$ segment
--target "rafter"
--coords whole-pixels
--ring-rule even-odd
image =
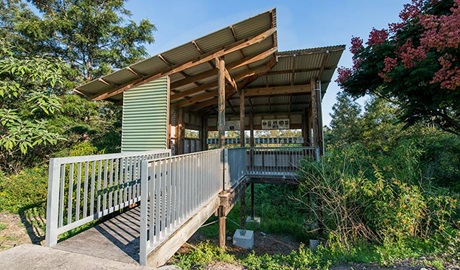
[[[254,96],[258,96],[279,95],[287,95],[292,94],[307,93],[311,92],[311,86],[309,85],[305,85],[297,86],[299,85],[296,85],[292,86],[282,86],[270,87],[250,88],[246,88],[245,91],[245,95],[249,97]]]
[[[169,66],[173,66],[173,64],[167,60],[166,60],[162,54],[158,54],[157,56],[166,64]]]
[[[288,102],[276,103],[272,102],[271,105],[273,105],[273,106],[286,105],[303,105],[307,106],[305,102],[293,102],[295,103]],[[271,104],[267,102],[264,103],[258,103],[253,106],[256,107],[257,107],[270,105]],[[238,100],[238,98],[233,98],[230,100]],[[244,106],[248,106],[250,105],[246,105]]]
[[[141,84],[144,84],[162,77],[167,76],[206,62],[218,57],[220,57],[233,52],[252,45],[261,42],[275,33],[277,29],[276,28],[272,28],[254,37],[235,42],[221,49],[215,50],[211,52],[205,54],[199,57],[198,59],[189,61],[184,63],[175,65],[170,68],[154,74],[142,79],[136,80],[133,82],[128,83],[116,89],[93,97],[93,100],[100,100],[108,98],[119,94],[127,90],[137,86]]]
[[[243,66],[248,65],[255,62],[265,59],[274,53],[278,51],[278,47],[274,47],[262,53],[248,57],[246,57],[238,61],[236,61],[228,65],[227,69],[235,69]]]
[[[131,67],[127,67],[126,69],[133,74],[139,77],[144,77],[147,75],[145,74],[140,72]]]
[[[283,70],[271,71],[266,74],[268,75],[274,75],[292,73],[300,73],[305,72],[320,71],[321,69],[321,67],[317,67],[319,68],[313,68],[297,69]],[[323,70],[323,71],[336,69],[334,68],[336,67],[325,67]]]
[[[225,77],[228,82],[233,88],[233,89],[238,90],[237,84],[235,80],[235,79],[232,78],[228,70],[229,69],[224,68],[224,73]]]
[[[277,51],[278,47],[275,47],[263,52],[259,54],[253,55],[231,63],[225,66],[229,70],[238,68],[242,66],[247,65],[265,59]],[[194,82],[200,80],[213,76],[217,75],[217,67],[208,71],[189,77],[173,83],[171,83],[171,89],[177,88]]]
[[[188,96],[192,95],[205,90],[208,89],[212,88],[217,87],[217,81],[213,81],[213,82],[208,83],[198,87],[190,89],[184,91],[171,96],[171,101],[172,101]],[[267,67],[267,65],[264,66],[248,70],[238,74],[234,76],[234,80],[237,82],[246,78],[266,72],[271,67]],[[238,86],[237,86],[237,88],[242,88]]]
[[[114,83],[103,78],[100,78],[97,80],[108,86],[115,87],[119,86],[118,85]]]
[[[174,101],[179,99],[185,97],[198,93],[211,88],[217,87],[217,81],[212,81],[212,82],[201,85],[197,87],[180,92],[171,96],[171,101]]]
[[[325,69],[325,65],[329,57],[329,53],[325,53],[327,54],[323,55],[323,60],[321,66],[321,68],[319,72],[318,79],[321,80],[322,76],[323,73]]]
[[[187,106],[188,105],[193,104],[200,101],[205,100],[219,96],[218,95],[218,90],[216,89],[211,91],[203,93],[204,94],[197,95],[185,100],[172,104],[171,103],[171,108],[173,109]]]
[[[203,52],[199,46],[196,42],[197,41],[192,41],[192,43],[195,47],[199,53],[203,55],[204,53]]]
[[[257,72],[255,71],[251,72],[252,75],[248,76],[243,77],[245,78],[240,82],[238,82],[238,87],[239,89],[243,89],[248,85],[264,74],[269,70],[276,64],[276,60],[274,56],[266,65],[262,67],[256,68]],[[214,100],[210,100],[188,107],[189,110],[193,111],[208,107],[215,104],[217,102]],[[237,91],[233,91],[226,94],[226,99],[231,97],[237,93]]]

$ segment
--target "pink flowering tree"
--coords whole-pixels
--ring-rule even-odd
[[[387,98],[397,102],[400,108],[400,119],[409,125],[419,122],[426,122],[433,123],[445,130],[460,135],[460,0],[412,0],[411,4],[406,4],[400,14],[400,22],[389,24],[388,29],[372,29],[366,43],[362,38],[352,37],[350,50],[353,55],[353,66],[349,68],[339,68],[337,81],[343,90],[356,97],[362,96],[366,94],[373,94]]]

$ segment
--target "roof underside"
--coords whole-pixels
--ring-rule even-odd
[[[195,40],[127,67],[79,87],[74,90],[90,99],[112,101],[122,105],[122,93],[134,87],[165,76],[170,76],[171,108],[181,107],[186,110],[201,113],[214,113],[217,102],[217,71],[215,58],[224,59],[227,72],[226,89],[227,113],[238,113],[239,105],[238,89],[245,89],[246,93],[245,104],[255,113],[295,112],[304,111],[308,106],[310,94],[310,84],[312,79],[321,81],[323,96],[331,79],[345,46],[338,46],[283,52],[277,52],[276,10],[273,9]]]

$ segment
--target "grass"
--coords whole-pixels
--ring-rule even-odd
[[[262,223],[246,223],[246,229],[251,230],[283,235],[287,235],[299,242],[307,242],[311,235],[305,232],[304,227],[306,216],[299,214],[301,211],[294,203],[291,197],[295,196],[297,191],[295,186],[255,184],[255,216],[261,218]],[[239,201],[234,207],[227,217],[226,229],[227,235],[233,234],[235,230],[240,228],[240,216],[241,206]],[[218,225],[211,225],[202,228],[198,231],[203,235],[210,238],[214,238],[218,236]],[[246,216],[250,215],[250,192],[248,188],[246,192]],[[213,216],[206,223],[215,222],[218,218]]]
[[[231,249],[227,252],[219,248],[214,244],[208,241],[199,243],[187,253],[178,254],[170,261],[184,269],[203,269],[217,262],[225,262],[243,266],[247,269],[327,269],[334,265],[345,265],[350,262],[370,265],[370,267],[380,265],[391,266],[397,263],[412,263],[418,266],[427,266],[437,269],[444,269],[445,259],[436,256],[430,242],[421,242],[416,239],[402,243],[402,246],[394,245],[385,246],[377,243],[372,244],[366,241],[355,241],[348,250],[339,242],[329,238],[327,247],[320,245],[316,251],[311,250],[302,244],[298,250],[294,250],[288,254],[257,254],[253,252],[238,252]],[[246,224],[247,229],[271,234],[286,235],[302,243],[306,243],[313,236],[306,232],[305,226],[307,220],[306,211],[300,208],[293,199],[297,191],[295,187],[271,185],[255,185],[256,216],[261,218],[261,224],[251,223]],[[239,228],[240,214],[240,205],[238,202],[227,217],[227,235],[231,235]],[[200,229],[199,233],[211,239],[218,239],[218,227],[215,223]],[[250,213],[250,193],[246,192],[246,202],[247,206],[246,215]],[[425,261],[419,260],[422,255],[431,259]],[[217,217],[211,217],[207,223],[215,222]]]
[[[8,227],[8,225],[3,223],[0,223],[0,231],[2,231]]]

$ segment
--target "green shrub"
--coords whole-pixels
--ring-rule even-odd
[[[5,210],[10,212],[17,213],[20,209],[39,204],[46,201],[47,195],[48,169],[46,165],[42,167],[28,168],[15,175],[5,176],[0,171],[0,212]]]
[[[180,254],[174,258],[174,263],[183,269],[201,269],[210,264],[217,261],[232,263],[236,261],[235,257],[229,254],[225,253],[225,251],[216,246],[211,244],[208,242],[203,242],[196,246],[197,247],[192,247],[191,251],[185,254]]]
[[[384,153],[371,153],[363,145],[356,144],[343,148],[330,149],[320,162],[307,161],[302,164],[299,200],[324,229],[324,236],[328,241],[329,246],[342,245],[339,250],[345,249],[349,254],[357,244],[356,241],[366,240],[376,245],[379,261],[383,264],[388,264],[398,258],[405,258],[418,256],[424,252],[448,254],[452,256],[459,253],[460,213],[459,194],[439,187],[424,177],[422,162],[423,152],[412,140],[401,140],[395,149]]]

